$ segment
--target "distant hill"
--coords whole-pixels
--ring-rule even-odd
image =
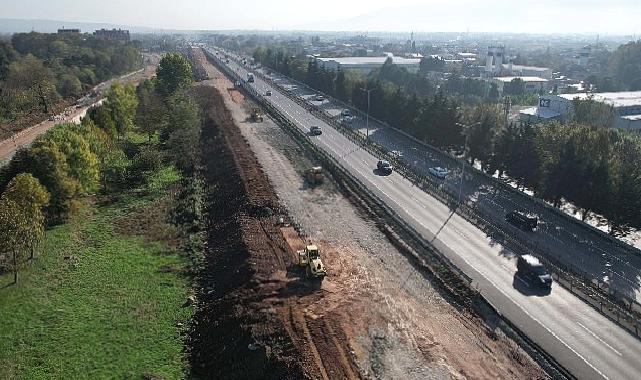
[[[0,18],[0,34],[8,34],[33,31],[47,33],[57,32],[58,28],[77,28],[83,32],[92,32],[97,29],[105,28],[109,29],[116,28],[128,29],[132,32],[153,32],[155,29],[143,27],[139,27],[115,24],[103,23],[97,23],[75,22],[51,20],[10,19]]]

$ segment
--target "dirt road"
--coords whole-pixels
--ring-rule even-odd
[[[329,273],[320,288],[311,287],[300,279],[293,262],[292,252],[283,245],[283,229],[278,234],[263,224],[255,228],[266,233],[272,242],[272,261],[268,266],[273,269],[255,286],[259,295],[266,287],[273,293],[265,297],[254,295],[255,307],[271,317],[271,325],[262,331],[285,331],[282,337],[288,348],[282,351],[280,358],[290,364],[295,363],[306,369],[305,376],[320,378],[362,378],[409,379],[444,378],[505,379],[546,378],[545,374],[519,346],[474,315],[452,305],[427,280],[425,274],[393,245],[361,209],[356,207],[338,191],[331,180],[313,189],[303,179],[303,172],[314,164],[296,143],[268,118],[260,124],[248,121],[250,106],[236,91],[230,91],[232,84],[203,60],[210,79],[203,83],[217,88],[233,121],[224,128],[239,129],[267,176],[278,198],[270,202],[284,205],[279,215],[286,215],[305,233],[303,238],[319,245]],[[251,189],[256,180],[243,181]],[[284,236],[291,242],[298,236],[288,236],[287,229]],[[275,340],[267,334],[263,339]],[[250,250],[248,259],[255,257]]]
[[[99,94],[95,101],[89,106],[76,107],[72,105],[64,109],[58,114],[49,119],[15,133],[6,139],[0,141],[0,165],[9,160],[20,147],[27,146],[38,136],[54,126],[54,125],[69,122],[74,123],[78,123],[90,107],[102,103],[100,99],[113,83],[137,83],[144,79],[148,79],[155,75],[156,67],[160,61],[160,56],[156,54],[146,55],[146,63],[145,68],[140,71],[133,73],[101,83],[94,88],[94,91]]]

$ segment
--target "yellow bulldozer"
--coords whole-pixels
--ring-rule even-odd
[[[258,123],[263,122],[263,120],[262,111],[258,108],[253,108],[250,116],[253,121]]]
[[[322,280],[327,274],[325,267],[321,259],[318,247],[315,245],[307,245],[304,250],[298,251],[299,262],[299,266],[304,267],[305,269],[306,277],[311,278]]]
[[[315,186],[323,183],[324,179],[324,175],[323,172],[322,167],[318,166],[316,166],[309,169],[308,168],[307,175],[307,180],[310,185]]]

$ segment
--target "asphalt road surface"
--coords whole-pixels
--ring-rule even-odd
[[[311,141],[338,160],[346,169],[386,203],[408,223],[429,240],[458,267],[471,277],[485,298],[504,315],[578,378],[585,379],[641,379],[641,342],[558,285],[553,284],[550,294],[542,292],[524,279],[516,275],[515,255],[474,226],[397,173],[386,176],[379,175],[375,170],[378,159],[367,152],[270,85],[257,77],[254,83],[248,84],[262,95],[269,89],[273,94],[265,98],[296,124],[303,132],[308,133],[311,126],[320,126],[324,132],[319,136],[310,136]],[[246,78],[246,69],[230,61],[230,65],[241,77]]]
[[[538,254],[561,264],[564,268],[585,278],[592,279],[602,287],[606,287],[620,295],[641,302],[641,256],[637,249],[622,247],[578,224],[570,221],[538,203],[534,202],[528,197],[508,191],[496,185],[484,176],[467,168],[466,177],[461,188],[461,164],[448,158],[441,152],[430,149],[393,129],[384,126],[370,118],[368,138],[391,151],[399,151],[402,155],[399,159],[417,171],[429,176],[428,169],[432,167],[443,167],[448,169],[450,173],[445,180],[433,178],[433,180],[452,194],[458,194],[462,187],[463,199],[474,206],[482,215],[516,238]],[[288,78],[271,74],[270,78],[312,104],[326,111],[329,115],[339,118],[343,105],[329,99],[319,102],[314,100],[315,92],[302,85],[294,83]],[[539,219],[539,227],[535,232],[527,233],[505,222],[505,215],[512,210],[526,211],[537,215]],[[347,126],[365,135],[367,131],[365,118],[360,115],[353,118]]]

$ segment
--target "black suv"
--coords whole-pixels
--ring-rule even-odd
[[[505,220],[510,223],[524,230],[533,231],[538,225],[538,218],[535,216],[531,216],[521,212],[513,211],[505,215]]]
[[[552,282],[552,277],[547,271],[544,265],[534,256],[527,254],[519,257],[517,261],[517,272],[534,283],[534,285],[542,287],[547,289],[551,288]]]
[[[377,164],[377,168],[380,173],[385,174],[391,174],[393,169],[392,165],[387,161],[385,160],[379,160]]]

